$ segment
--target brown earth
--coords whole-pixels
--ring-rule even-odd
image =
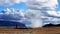
[[[56,26],[52,27],[44,27],[31,29],[0,29],[0,34],[60,34],[60,27],[59,26]]]

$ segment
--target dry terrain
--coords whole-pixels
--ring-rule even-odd
[[[44,27],[32,29],[0,29],[0,34],[60,34],[60,27],[59,26],[56,26],[52,27]]]

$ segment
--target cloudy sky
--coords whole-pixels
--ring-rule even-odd
[[[3,19],[4,18],[4,19],[17,20],[17,21],[21,22],[27,25],[26,26],[30,26],[30,27],[42,27],[43,25],[45,25],[45,24],[49,24],[49,23],[55,24],[56,25],[56,24],[60,24],[60,9],[59,8],[60,8],[60,0],[0,0],[0,11],[4,9],[7,9],[7,12],[4,13],[0,13],[0,15],[1,16],[0,19]],[[15,11],[17,8],[19,12]],[[5,15],[5,17],[3,17]],[[10,17],[12,17],[11,19]],[[12,10],[9,9],[12,9]],[[13,12],[12,11],[13,10]],[[5,14],[3,15],[3,14]],[[16,18],[18,18],[16,19]],[[31,24],[29,25],[29,24]]]

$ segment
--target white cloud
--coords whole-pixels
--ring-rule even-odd
[[[26,2],[28,0],[14,0],[15,2],[15,3]]]
[[[44,1],[40,0],[28,0],[27,4],[29,8],[35,8],[33,7],[40,9],[44,7],[46,7],[44,8],[54,9],[58,3],[57,0],[42,0]],[[53,4],[53,2],[54,2],[54,3]]]
[[[48,23],[52,23],[53,25],[54,23],[57,24],[57,22],[59,22],[59,19],[60,18],[56,11],[55,11],[56,5],[58,5],[58,3],[57,0],[28,0],[27,4],[28,10],[30,10],[32,14],[34,14],[34,17],[30,15],[29,15],[29,13],[28,13],[28,16],[27,17],[29,17],[31,19],[32,19],[31,22],[33,26],[32,27],[38,26],[37,27],[42,27],[44,25],[44,23],[46,24],[47,23],[48,24]],[[38,21],[38,23],[37,22]],[[53,22],[55,22],[53,23]],[[28,11],[29,12],[29,11]],[[32,18],[31,18],[32,17]],[[38,24],[38,25],[37,25]],[[40,24],[40,25],[39,25]]]
[[[19,13],[16,14],[16,12],[15,12],[15,15],[12,17],[17,18],[18,20],[19,21],[21,22],[24,23],[24,21],[29,22],[33,24],[30,24],[31,26],[28,25],[29,27],[36,28],[36,27],[42,27],[44,24],[49,24],[49,23],[56,24],[60,23],[60,13],[59,12],[56,12],[54,11],[56,7],[56,6],[58,4],[57,0],[28,0],[26,3],[28,8],[26,12],[21,12],[20,14]],[[20,0],[17,1],[15,0],[15,1],[14,0],[12,1],[14,3],[16,2],[16,3],[19,3]],[[19,18],[21,18],[22,17],[22,19],[20,21]],[[21,1],[25,2],[24,0]],[[59,22],[57,23],[57,22]],[[14,1],[14,2],[13,1]]]
[[[52,16],[59,17],[60,17],[60,10],[59,12],[55,11],[47,11],[48,14]]]
[[[15,3],[26,2],[28,0],[0,0],[0,3]]]
[[[28,0],[0,0],[0,7],[1,7],[5,8],[15,4],[20,4],[18,3],[24,2],[24,3]]]
[[[24,15],[23,10],[18,10],[18,11],[14,9],[12,9],[12,10],[7,8],[7,9],[4,10],[0,12],[0,19],[12,21],[17,21],[23,19]]]
[[[58,16],[57,12],[55,11],[47,11],[47,12],[49,15]]]

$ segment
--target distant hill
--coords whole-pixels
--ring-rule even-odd
[[[51,27],[56,26],[60,26],[60,24],[55,25],[53,24],[47,24],[42,27]]]
[[[20,28],[27,27],[22,23],[18,22],[8,21],[0,21],[0,26],[17,26],[18,27],[19,26]]]

